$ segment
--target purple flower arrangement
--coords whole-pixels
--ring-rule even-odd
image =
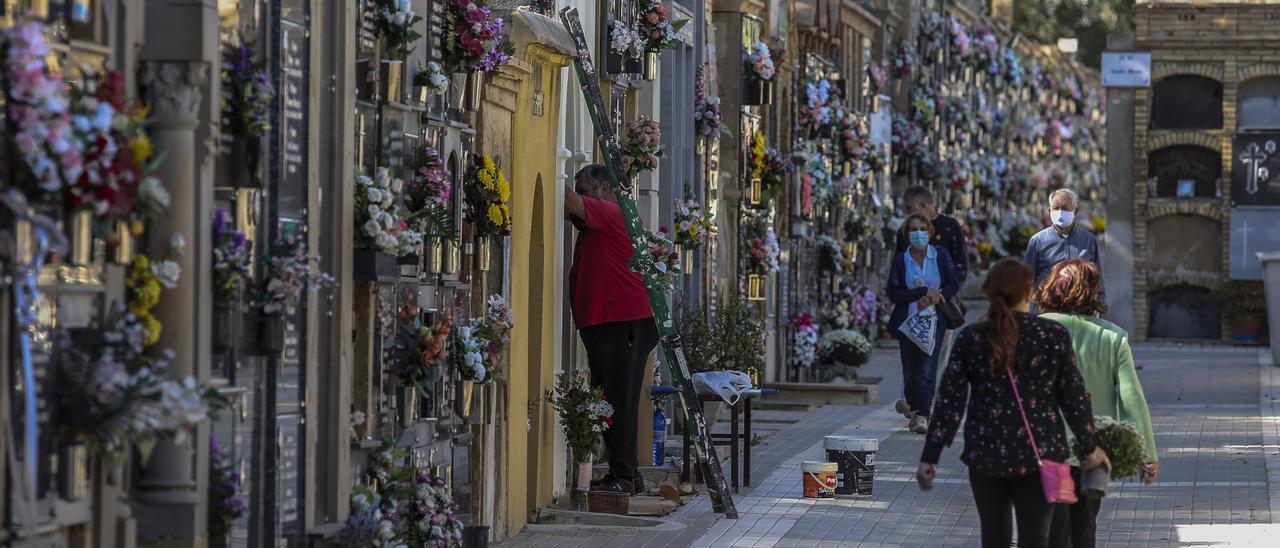
[[[242,43],[230,51],[224,61],[224,71],[228,80],[232,83],[228,101],[232,112],[230,129],[233,134],[243,137],[260,137],[270,129],[269,117],[275,92],[268,73],[256,62],[254,49],[248,44]]]
[[[208,491],[209,503],[208,529],[211,538],[226,538],[236,520],[243,516],[247,510],[247,504],[244,497],[238,493],[240,485],[240,477],[230,454],[220,451],[219,444],[216,435],[210,433],[210,470]]]
[[[239,290],[250,281],[249,267],[252,259],[252,242],[247,239],[246,235],[234,229],[228,221],[226,211],[220,207],[216,212],[213,225],[214,283],[214,297],[217,302],[237,298]]]
[[[412,211],[416,211],[426,208],[434,208],[441,209],[449,207],[453,189],[450,178],[451,174],[438,151],[429,142],[422,146],[420,157],[420,164],[413,176],[405,186],[405,205]]]
[[[505,25],[503,19],[495,16],[483,0],[449,0],[444,13],[446,28],[452,30],[443,37],[443,59],[450,72],[488,72],[496,70],[508,61],[513,50],[505,35]]]
[[[719,97],[708,95],[705,70],[706,65],[698,69],[695,87],[695,111],[694,115],[696,135],[717,141],[723,132],[727,130],[727,126],[723,123]]]
[[[269,277],[266,284],[262,308],[263,313],[269,315],[284,313],[298,304],[304,291],[315,291],[334,282],[333,278],[318,270],[318,258],[308,256],[305,243],[292,234],[277,242],[275,255],[271,257],[268,271]]]

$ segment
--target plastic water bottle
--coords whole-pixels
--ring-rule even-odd
[[[655,406],[653,418],[653,466],[661,466],[664,460],[664,455],[666,439],[666,418],[661,406]]]

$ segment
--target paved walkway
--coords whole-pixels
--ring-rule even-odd
[[[882,404],[874,406],[827,406],[806,414],[804,421],[775,432],[754,454],[753,471],[758,486],[736,498],[741,517],[737,520],[718,519],[703,496],[669,518],[687,526],[682,532],[659,534],[631,531],[524,532],[501,546],[867,546],[978,546],[978,517],[972,508],[965,471],[958,461],[962,440],[944,453],[934,491],[920,492],[912,479],[921,446],[921,436],[904,431],[904,420],[890,409],[900,386],[895,376],[897,351],[880,349],[865,373],[886,377],[881,387]],[[1162,462],[1161,482],[1150,488],[1130,482],[1113,485],[1099,517],[1099,546],[1270,546],[1280,528],[1272,525],[1272,507],[1280,511],[1280,369],[1258,366],[1265,355],[1250,349],[1161,346],[1141,346],[1135,350],[1143,383],[1150,403]],[[800,498],[800,461],[823,460],[822,437],[831,434],[868,436],[880,439],[874,496],[853,499],[813,500]]]

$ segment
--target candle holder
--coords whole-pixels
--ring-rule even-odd
[[[749,301],[764,301],[766,297],[767,276],[759,274],[749,274],[747,281],[747,297]]]

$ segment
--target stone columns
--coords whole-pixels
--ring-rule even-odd
[[[1135,215],[1134,196],[1135,188],[1145,188],[1145,182],[1138,186],[1133,179],[1134,151],[1134,90],[1127,88],[1107,88],[1106,133],[1107,152],[1106,171],[1106,230],[1101,239],[1101,249],[1103,274],[1107,291],[1108,319],[1135,336],[1136,322],[1134,300],[1134,223]],[[1114,33],[1108,36],[1108,50],[1131,50],[1135,44],[1133,34]]]
[[[154,262],[168,258],[183,268],[178,286],[163,292],[154,314],[164,327],[157,347],[171,349],[176,354],[169,367],[171,377],[205,376],[199,367],[201,342],[208,347],[207,336],[199,328],[199,314],[210,307],[209,289],[201,290],[203,240],[207,241],[205,206],[197,157],[197,136],[204,88],[209,82],[209,64],[197,61],[153,61],[144,63],[138,79],[145,89],[153,120],[148,131],[157,150],[165,156],[155,175],[170,195],[169,212],[150,227],[148,252]],[[182,443],[160,443],[155,448],[136,483],[140,533],[144,538],[169,539],[156,545],[202,545],[205,528],[204,498],[207,482],[207,457],[208,449],[207,424]],[[169,255],[169,241],[173,234],[179,234],[188,243],[185,255]]]

